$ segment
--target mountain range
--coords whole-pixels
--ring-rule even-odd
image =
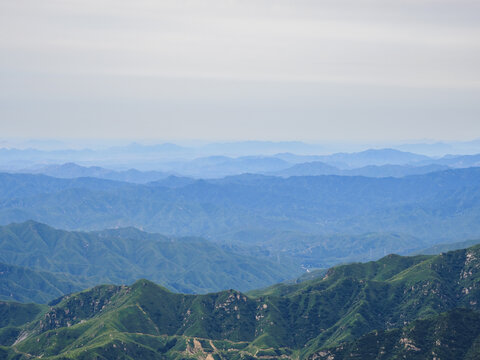
[[[162,284],[172,290],[190,293],[205,293],[235,287],[244,291],[264,286],[295,277],[304,271],[296,261],[286,258],[281,264],[263,255],[254,256],[225,249],[219,245],[200,238],[189,237],[179,238],[146,233],[132,228],[109,230],[94,232],[71,232],[54,229],[46,225],[29,221],[29,222],[0,227],[0,299],[23,301],[48,302],[56,297],[100,283],[130,283],[140,278],[146,278]]]
[[[285,177],[294,176],[316,176],[327,175],[350,176],[383,177],[402,177],[412,175],[420,175],[449,169],[449,167],[445,165],[433,164],[420,166],[406,165],[392,165],[388,164],[384,165],[368,165],[363,167],[351,169],[341,169],[320,161],[313,161],[315,162],[300,163],[286,169],[270,173],[272,175]]]
[[[119,359],[258,359],[273,358],[296,359],[428,359],[477,359],[480,355],[480,322],[479,307],[480,245],[437,255],[420,255],[409,257],[389,255],[377,261],[337,266],[312,279],[292,284],[281,284],[249,293],[230,290],[202,295],[187,295],[174,293],[147,280],[140,280],[129,286],[101,285],[88,290],[61,297],[46,306],[0,301],[0,355],[6,359],[90,359],[94,358]]]
[[[379,258],[387,253],[398,252],[405,254],[419,251],[424,243],[419,239],[398,234],[374,233],[359,235],[347,235],[317,236],[293,232],[283,232],[268,234],[257,233],[254,237],[244,234],[237,234],[234,240],[214,241],[196,237],[176,237],[144,232],[134,228],[126,228],[87,232],[58,230],[41,223],[29,221],[0,227],[0,299],[28,302],[46,303],[56,297],[100,283],[129,283],[141,277],[155,281],[172,290],[188,293],[203,293],[230,288],[249,290],[281,281],[289,280],[303,273],[305,278],[313,276],[316,269],[353,261],[366,261]]]
[[[111,180],[138,183],[146,183],[156,181],[162,179],[167,178],[170,174],[159,171],[140,171],[135,169],[131,169],[122,171],[117,171],[111,170],[97,166],[91,166],[87,167],[72,163],[66,163],[61,165],[49,165],[36,169],[29,170],[29,173],[46,175],[58,178],[67,178],[71,179],[83,177],[88,177]]]
[[[305,272],[301,279],[312,278],[317,273],[316,269],[354,261],[366,261],[379,258],[386,253],[399,252],[404,254],[415,253],[436,254],[442,251],[461,248],[479,243],[478,239],[456,243],[435,245],[429,248],[418,238],[398,234],[374,233],[359,235],[343,235],[317,236],[293,232],[284,232],[264,234],[258,233],[252,238],[249,234],[237,234],[234,240],[213,242],[199,237],[176,237],[144,232],[134,228],[126,228],[87,232],[58,230],[43,224],[30,221],[24,223],[12,224],[0,228],[0,299],[28,302],[45,303],[56,297],[100,283],[128,283],[140,278],[153,280],[175,291],[190,293],[203,293],[230,288],[248,290],[291,279]],[[195,262],[189,261],[193,257]]]
[[[203,359],[480,359],[480,155],[449,155],[434,157],[393,149],[374,149],[353,153],[318,154],[320,148],[301,143],[243,142],[205,145],[196,148],[169,144],[148,145],[134,144],[101,149],[39,151],[34,149],[0,149],[0,166],[9,171],[0,174],[0,359]]]
[[[64,229],[98,230],[108,228],[133,226],[147,231],[179,236],[197,235],[213,239],[235,239],[237,233],[250,234],[290,231],[316,235],[382,233],[404,234],[435,243],[478,237],[480,233],[480,168],[449,170],[400,178],[374,178],[351,176],[310,176],[284,178],[259,175],[244,175],[211,180],[181,181],[175,186],[164,186],[161,181],[147,184],[136,184],[92,178],[60,179],[42,175],[20,174],[0,174],[0,224],[33,220]]]
[[[59,155],[55,152],[37,152],[33,150],[0,149],[0,166],[11,172],[34,173],[63,178],[92,177],[139,183],[144,183],[161,179],[170,175],[200,178],[217,178],[248,173],[283,176],[322,175],[331,175],[385,177],[399,177],[455,168],[480,166],[480,155],[449,155],[439,158],[434,158],[423,155],[391,149],[372,149],[354,153],[336,153],[328,155],[301,155],[290,153],[280,153],[268,155],[254,155],[233,157],[212,155],[208,156],[165,158],[162,151],[168,154],[172,145],[143,147],[137,144],[122,149],[112,148],[107,156],[101,151],[86,150],[80,151],[67,150],[64,155]],[[62,164],[62,159],[70,161]],[[71,163],[76,160],[79,164]]]
[[[423,174],[450,169],[448,165],[433,164],[420,166],[408,165],[372,165],[351,169],[342,169],[320,161],[307,162],[292,165],[276,158],[242,158],[233,160],[228,158],[221,161],[217,159],[208,158],[204,159],[198,159],[182,166],[176,165],[173,170],[167,168],[163,171],[141,171],[134,169],[116,171],[96,166],[84,167],[71,162],[60,165],[50,165],[35,169],[24,169],[27,173],[48,175],[53,177],[70,179],[82,177],[90,177],[143,184],[163,180],[169,177],[181,177],[194,179],[194,177],[207,178],[218,178],[246,173],[256,173],[268,175],[287,177],[292,176],[311,176],[328,175],[351,176],[384,177],[402,177],[412,175]]]

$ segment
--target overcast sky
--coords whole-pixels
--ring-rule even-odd
[[[0,0],[0,131],[2,137],[68,137],[233,140],[239,139],[330,141],[410,140],[421,139],[465,140],[480,137],[480,1],[454,0],[200,0]]]

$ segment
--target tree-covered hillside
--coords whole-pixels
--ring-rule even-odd
[[[343,359],[364,358],[392,359],[402,355],[414,359],[428,359],[434,352],[440,358],[474,359],[480,356],[479,342],[480,246],[433,256],[405,257],[390,255],[375,262],[350,264],[332,268],[324,276],[295,284],[283,284],[250,294],[231,290],[203,295],[189,295],[177,294],[146,280],[140,280],[130,286],[105,285],[64,297],[54,302],[36,319],[26,318],[22,325],[15,324],[17,336],[4,337],[3,350],[6,358],[81,359],[171,359],[194,358],[200,359],[281,358]]]
[[[329,360],[348,360],[359,359],[380,360],[411,359],[415,360],[438,359],[473,360],[478,359],[480,355],[480,314],[475,311],[464,309],[456,309],[425,319],[415,321],[408,325],[399,329],[375,331],[361,337],[357,340],[339,345],[333,348],[320,350],[312,354],[308,359]]]
[[[292,261],[279,263],[263,257],[250,256],[224,249],[219,245],[200,238],[187,237],[179,238],[146,233],[132,228],[91,232],[72,232],[54,229],[46,225],[30,221],[23,223],[0,227],[0,263],[5,262],[4,269],[0,275],[0,298],[21,301],[48,301],[67,293],[101,283],[129,284],[140,278],[146,278],[161,284],[175,291],[190,293],[202,293],[227,289],[235,287],[242,290],[248,290],[264,286],[295,277],[303,272],[300,266]]]
[[[27,302],[46,303],[53,299],[63,295],[81,290],[87,287],[91,284],[86,278],[62,273],[55,273],[27,268],[24,267],[0,263],[0,300],[4,300],[17,301],[27,303]]]

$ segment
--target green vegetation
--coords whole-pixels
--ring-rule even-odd
[[[394,359],[443,359],[472,360],[477,359],[480,355],[480,313],[465,309],[456,309],[427,319],[415,321],[403,328],[386,331],[375,331],[361,337],[355,341],[343,344],[335,348],[320,350],[309,357],[312,359],[334,359],[338,360],[357,359],[383,360]]]
[[[0,227],[0,299],[25,302],[45,303],[63,295],[102,283],[130,283],[139,278],[145,278],[161,284],[172,290],[185,293],[203,293],[232,288],[247,291],[294,278],[302,273],[307,268],[328,267],[339,263],[377,258],[386,250],[390,252],[418,247],[421,242],[417,238],[395,234],[366,234],[358,236],[337,235],[333,236],[316,236],[295,232],[284,232],[264,234],[253,234],[262,246],[250,245],[244,234],[237,234],[237,239],[213,242],[197,237],[170,237],[144,232],[134,228],[126,228],[88,232],[57,230],[43,224],[29,221],[24,223]],[[302,279],[313,278],[318,272],[304,273]],[[335,255],[341,252],[343,256]]]
[[[268,254],[269,258],[286,263],[293,260],[307,268],[328,268],[343,263],[374,260],[391,253],[406,255],[424,247],[428,242],[410,235],[391,233],[368,233],[354,235],[350,234],[316,235],[293,231],[271,231],[245,231],[224,235],[220,239],[226,247],[246,255],[259,257]]]
[[[241,290],[248,290],[285,280],[300,274],[301,270],[299,266],[292,262],[277,263],[264,258],[249,256],[224,249],[219,245],[200,238],[176,238],[147,233],[131,228],[93,232],[71,232],[54,229],[46,225],[30,221],[20,224],[12,224],[0,228],[0,262],[7,262],[14,265],[4,265],[0,263],[0,299],[23,301],[47,302],[65,294],[101,283],[130,283],[140,278],[146,278],[164,285],[170,289],[186,293],[206,293],[235,287]]]
[[[47,303],[53,299],[82,289],[88,287],[89,283],[87,280],[72,275],[64,274],[56,274],[48,272],[28,269],[28,268],[0,263],[0,300],[5,300],[25,302]]]
[[[104,285],[63,297],[46,309],[41,307],[17,321],[4,320],[2,329],[4,357],[55,359],[199,359],[298,358],[327,359],[332,355],[336,359],[392,359],[405,356],[414,359],[427,359],[434,352],[439,358],[472,359],[480,357],[480,307],[480,245],[470,248],[433,256],[422,255],[411,257],[389,255],[378,261],[337,266],[309,280],[291,284],[283,284],[246,294],[233,290],[201,295],[187,295],[174,293],[147,280],[140,280],[129,286]],[[19,318],[18,311],[13,311],[13,317]],[[9,319],[8,312],[2,318]]]
[[[13,344],[22,334],[22,326],[38,318],[48,310],[48,306],[33,304],[23,304],[12,302],[0,302],[0,354],[2,354],[1,350],[1,346],[8,346]]]
[[[462,249],[473,246],[480,243],[480,239],[473,239],[471,240],[467,240],[459,242],[449,243],[444,243],[435,245],[428,248],[418,251],[414,252],[420,254],[434,255],[442,253],[442,252],[446,252],[455,250]]]
[[[0,301],[0,328],[11,326],[20,326],[32,321],[43,312],[44,312],[49,308],[45,305],[31,304],[23,304],[12,302],[6,302]]]

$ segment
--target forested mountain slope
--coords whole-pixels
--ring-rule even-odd
[[[29,268],[2,263],[0,263],[0,300],[17,301],[27,303],[27,302],[46,303],[53,299],[69,293],[81,290],[91,286],[91,282],[84,278],[63,273],[55,273],[38,270],[33,270]]]
[[[146,233],[132,228],[91,232],[72,232],[55,229],[43,224],[31,221],[0,227],[0,262],[16,267],[6,265],[6,271],[0,275],[0,288],[7,292],[1,297],[21,301],[47,301],[66,293],[102,283],[129,284],[140,278],[147,278],[162,284],[175,291],[190,293],[217,291],[234,287],[244,290],[265,286],[297,276],[302,272],[300,266],[292,262],[277,263],[267,259],[244,255],[227,250],[216,244],[201,238],[179,238]],[[10,298],[7,290],[17,288],[17,292]],[[34,278],[35,286],[29,290]],[[42,280],[49,280],[42,286]],[[34,289],[43,293],[34,293]]]
[[[470,248],[433,256],[405,257],[390,255],[375,262],[351,264],[332,268],[322,277],[292,285],[284,284],[248,295],[232,290],[202,295],[175,294],[146,280],[141,280],[130,286],[101,286],[57,300],[36,320],[23,324],[15,340],[6,337],[3,350],[6,357],[27,357],[89,359],[97,357],[108,359],[137,359],[224,358],[228,359],[276,357],[295,358],[360,358],[366,354],[375,354],[372,358],[387,359],[405,355],[409,358],[428,359],[433,350],[441,359],[447,356],[462,359],[474,359],[480,355],[480,350],[477,345],[480,332],[478,313],[480,304],[480,245]]]

